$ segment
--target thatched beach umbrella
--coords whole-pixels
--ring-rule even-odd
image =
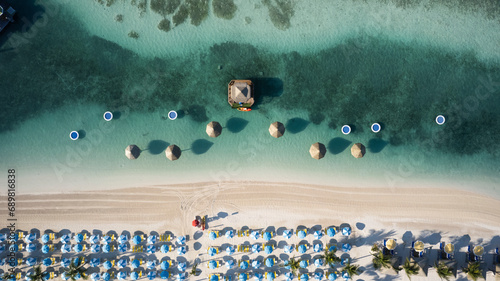
[[[351,154],[356,158],[362,158],[366,152],[365,146],[364,145],[360,143],[355,143],[351,148]]]
[[[319,159],[323,158],[326,153],[326,148],[324,144],[317,142],[317,143],[312,144],[309,151],[312,158],[316,159],[320,160]]]
[[[181,155],[181,151],[179,147],[175,145],[169,145],[165,151],[166,155],[166,157],[172,161],[179,159],[179,158]]]
[[[285,130],[285,126],[281,123],[279,122],[275,122],[271,124],[269,128],[269,132],[273,137],[278,138],[284,135]]]
[[[141,151],[139,147],[135,145],[130,145],[125,149],[125,153],[126,157],[132,160],[137,159],[140,155]]]
[[[209,123],[208,123],[206,127],[206,133],[207,133],[209,137],[215,138],[219,136],[221,134],[222,130],[222,126],[217,122],[213,121]]]

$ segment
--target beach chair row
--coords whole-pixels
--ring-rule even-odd
[[[231,255],[235,253],[236,251],[242,253],[259,253],[262,251],[267,254],[271,254],[275,249],[275,245],[272,243],[266,243],[262,245],[259,243],[251,245],[245,244],[233,245],[229,245],[225,247],[226,254]],[[333,251],[337,251],[337,243],[327,243],[325,247],[320,243],[316,243],[311,246],[306,243],[300,243],[294,246],[292,245],[285,245],[284,248],[285,253],[291,254],[294,250],[300,254],[304,254],[311,249],[317,253],[323,252],[324,250]],[[214,256],[222,252],[220,246],[212,246],[207,248],[207,252],[210,256]],[[345,253],[349,252],[352,248],[351,244],[345,243],[341,245],[340,250]]]
[[[64,244],[60,245],[50,244],[44,244],[40,247],[36,244],[30,243],[28,244],[13,244],[8,246],[4,245],[0,245],[0,253],[8,250],[11,252],[23,252],[21,251],[34,252],[40,249],[45,254],[57,251],[61,251],[63,253],[80,253],[88,251],[92,253],[111,253],[116,251],[124,253],[130,251],[134,253],[140,253],[145,252],[153,254],[157,252],[167,253],[171,252],[176,248],[170,244],[164,244],[160,246],[150,245],[134,245],[129,248],[128,243],[123,243],[115,245],[111,244],[106,244],[102,245],[96,244],[89,245],[81,243],[82,244]]]
[[[2,277],[2,279],[10,281],[13,280],[19,281],[20,280],[29,280],[30,273],[22,272],[17,272],[13,274],[4,274]],[[56,272],[52,271],[48,272],[47,271],[43,278],[44,281],[54,279],[58,277],[58,275]]]
[[[320,239],[325,235],[332,237],[336,235],[340,231],[343,235],[348,236],[351,234],[351,230],[350,226],[346,226],[341,229],[338,227],[332,226],[324,229],[313,231],[306,228],[296,228],[295,233],[300,239],[304,239],[307,236],[309,232],[312,232],[316,239]],[[276,233],[272,231],[254,230],[246,229],[241,229],[236,232],[238,237],[250,237],[256,240],[262,237],[265,240],[269,240],[276,237]],[[235,230],[231,230],[231,229],[224,232],[217,230],[211,230],[209,233],[209,239],[214,240],[222,236],[224,236],[229,239],[233,238],[235,234]],[[284,238],[288,239],[294,234],[294,230],[290,229],[291,230],[284,230],[283,234],[282,234]]]
[[[469,262],[481,261],[484,254],[484,248],[480,245],[475,245],[469,244],[467,248],[466,255],[466,260]],[[454,259],[455,255],[455,245],[451,243],[439,242],[439,254],[438,258],[445,260],[450,260]],[[410,249],[410,255],[414,258],[420,258],[424,257],[426,249],[424,242],[417,240],[413,240]],[[397,239],[392,238],[390,239],[383,239],[383,248],[384,254],[390,255],[394,255],[396,254],[395,250],[397,245]]]
[[[117,235],[113,234],[99,235],[92,235],[88,233],[83,233],[67,234],[59,236],[55,233],[46,233],[41,236],[41,242],[45,244],[47,243],[54,242],[58,239],[63,243],[68,243],[72,240],[75,240],[78,244],[84,241],[88,241],[92,244],[96,244],[100,241],[106,244],[116,241],[123,243],[129,241],[128,235]],[[0,233],[0,243],[5,242],[16,242],[23,240],[27,243],[32,243],[38,239],[38,235],[35,233],[30,233],[19,231],[20,232],[7,234],[5,233]],[[131,239],[135,244],[139,244],[146,240],[148,244],[153,244],[157,242],[168,242],[172,241],[172,237],[170,234],[152,235],[147,236],[143,234],[135,235]]]

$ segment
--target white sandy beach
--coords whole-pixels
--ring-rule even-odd
[[[191,220],[198,215],[209,215],[208,230],[238,229],[245,227],[252,229],[266,229],[270,226],[280,233],[284,227],[295,230],[299,225],[311,228],[325,227],[347,223],[353,227],[353,233],[348,239],[338,234],[334,238],[339,244],[347,241],[354,246],[349,254],[356,264],[360,264],[366,272],[353,280],[382,280],[386,275],[374,272],[369,254],[372,243],[380,243],[387,238],[396,238],[401,243],[396,250],[401,256],[407,256],[412,239],[421,239],[430,250],[426,250],[432,263],[436,256],[439,241],[453,242],[461,253],[456,255],[461,267],[468,243],[485,246],[485,262],[491,267],[491,253],[499,244],[500,225],[499,200],[468,192],[444,189],[428,189],[340,188],[329,186],[282,184],[272,184],[260,182],[244,182],[218,184],[206,183],[95,191],[18,196],[18,228],[24,230],[36,229],[69,232],[88,231],[92,233],[105,233],[115,230],[119,235],[123,231],[141,231],[145,233],[171,231],[175,236],[188,235],[188,253],[181,257],[175,253],[166,255],[174,260],[182,261],[187,260],[190,267],[195,260],[205,262],[214,258],[220,260],[228,258],[224,251],[212,258],[206,254],[207,247],[243,243],[263,243],[262,239],[241,238],[209,240],[207,230],[202,235],[199,230],[191,226]],[[209,270],[203,263],[201,277],[189,280],[199,280],[211,273],[225,273],[228,269]],[[274,239],[279,247],[272,255],[285,257],[283,252],[284,238],[279,236]],[[440,280],[431,268],[428,278],[415,277],[411,280]],[[300,241],[295,235],[285,243],[295,244]],[[250,259],[266,255],[260,254],[244,254]],[[309,250],[304,256],[314,258],[317,254]],[[314,237],[309,234],[305,239],[312,245]],[[407,280],[406,276],[402,273],[394,280]],[[241,259],[241,253],[236,252],[232,258]],[[324,236],[321,241],[325,244],[331,241]],[[313,272],[316,268],[310,264],[308,271]],[[156,257],[161,260],[165,255],[157,253]],[[1,219],[6,220],[6,216],[2,213]],[[228,273],[241,272],[233,269]],[[130,256],[134,254],[128,253],[120,256]],[[294,252],[290,256],[301,256]],[[146,258],[152,255],[140,254]],[[487,277],[492,280],[491,271]],[[285,279],[281,275],[278,280]]]

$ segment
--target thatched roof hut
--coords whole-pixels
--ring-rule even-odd
[[[248,80],[231,80],[228,86],[228,102],[233,108],[244,107],[248,108],[252,106],[255,102],[254,97],[254,87],[252,81]]]
[[[221,134],[222,130],[222,126],[217,122],[213,121],[208,124],[207,123],[206,132],[209,137],[215,138],[219,136]]]
[[[179,159],[181,155],[181,151],[179,147],[176,145],[169,145],[165,151],[166,156],[169,160],[173,161]]]
[[[318,159],[320,159],[324,157],[326,153],[326,148],[324,144],[318,142],[311,145],[311,146],[309,151],[312,158],[320,160]]]
[[[360,143],[355,143],[351,148],[351,154],[356,158],[362,158],[366,152],[366,149],[364,145]]]
[[[130,145],[126,147],[125,152],[126,157],[132,160],[137,159],[140,155],[141,151],[139,147],[135,145]]]
[[[269,132],[273,137],[278,138],[284,135],[285,130],[285,126],[281,123],[279,122],[275,122],[271,124],[269,128]]]

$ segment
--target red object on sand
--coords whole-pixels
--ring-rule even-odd
[[[200,222],[199,221],[195,219],[195,220],[192,221],[192,226],[196,226],[195,227],[199,225]]]

